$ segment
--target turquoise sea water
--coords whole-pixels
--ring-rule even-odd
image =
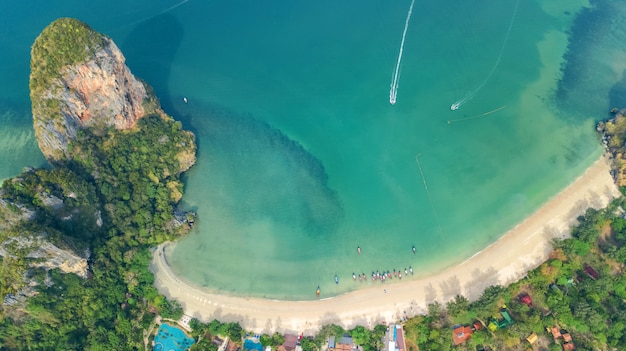
[[[198,211],[199,220],[194,231],[167,254],[169,263],[184,279],[218,292],[286,299],[313,299],[317,285],[325,298],[372,284],[353,282],[351,274],[414,267],[415,277],[430,274],[467,258],[488,245],[573,180],[602,153],[592,125],[620,100],[625,53],[618,46],[626,37],[618,19],[626,13],[620,1],[594,1],[594,11],[588,1],[534,0],[416,2],[405,40],[396,105],[389,105],[389,90],[410,1],[186,1],[66,1],[64,5],[0,4],[0,49],[9,54],[1,56],[0,113],[0,178],[17,174],[23,166],[44,164],[32,135],[27,91],[29,48],[36,35],[54,18],[73,15],[113,38],[125,54],[131,71],[154,86],[166,110],[198,135],[198,162],[188,174],[184,206]],[[472,92],[476,93],[455,112],[450,105]],[[569,40],[575,51],[564,57]]]

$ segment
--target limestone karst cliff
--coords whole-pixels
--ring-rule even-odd
[[[102,233],[102,209],[98,202],[92,200],[97,197],[95,187],[73,172],[64,169],[56,170],[35,170],[31,169],[19,176],[6,181],[0,190],[0,257],[23,257],[23,263],[31,267],[42,267],[46,269],[60,268],[64,273],[75,273],[83,278],[87,276],[89,252],[87,240]]]
[[[125,63],[124,56],[112,40],[75,19],[63,18],[55,21],[44,29],[32,46],[30,89],[35,133],[40,149],[52,165],[52,169],[30,169],[15,178],[5,180],[0,189],[0,296],[19,292],[27,284],[36,284],[29,274],[57,268],[66,273],[74,273],[83,278],[89,277],[91,252],[111,238],[115,241],[115,248],[143,245],[148,246],[183,235],[191,226],[193,214],[180,211],[176,207],[183,195],[183,184],[179,176],[196,162],[195,136],[162,110],[149,85],[134,77]],[[123,257],[128,260],[136,250],[128,249]],[[105,256],[108,250],[99,250]]]
[[[35,131],[40,148],[48,160],[57,161],[69,158],[68,143],[75,138],[77,130],[88,127],[96,129],[111,127],[118,129],[128,129],[133,127],[138,119],[148,114],[163,113],[149,87],[134,77],[125,63],[125,58],[114,42],[109,38],[94,31],[85,24],[77,20],[69,18],[61,18],[48,25],[37,38],[32,46],[30,86]]]

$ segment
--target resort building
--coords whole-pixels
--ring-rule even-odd
[[[561,336],[561,329],[559,327],[555,326],[553,327],[552,327],[550,331],[552,334],[555,341],[559,339]]]
[[[589,265],[585,265],[584,270],[585,274],[591,278],[591,279],[596,280],[599,278],[599,274],[590,266]]]
[[[527,306],[532,307],[532,300],[530,296],[531,295],[525,294],[520,297],[520,302],[527,305]]]
[[[453,342],[455,346],[458,345],[463,344],[468,340],[470,339],[473,332],[472,328],[469,326],[458,326],[453,329]]]
[[[334,336],[330,336],[328,343],[328,350],[334,350],[336,346],[335,336],[333,335]]]
[[[538,339],[538,335],[534,332],[532,332],[526,339],[532,346]]]
[[[329,345],[328,350],[331,351],[347,351],[358,350],[358,348],[354,345],[352,337],[345,333],[338,343],[333,335],[329,339]]]
[[[480,330],[483,328],[483,324],[477,320],[471,325],[462,326],[464,325],[456,325],[452,327],[453,331],[453,341],[454,345],[458,345],[463,344],[470,339],[474,331]]]
[[[563,343],[562,346],[563,350],[576,350],[575,345],[570,334],[559,327],[555,326],[549,329],[554,338],[555,343],[559,343],[561,338],[563,339]]]
[[[406,346],[404,338],[402,326],[400,325],[390,325],[388,331],[388,347],[387,351],[406,351]]]
[[[289,334],[285,334],[284,336],[285,338],[285,342],[284,340],[283,344],[278,347],[278,351],[295,351],[299,346],[298,341],[298,337],[297,335]]]

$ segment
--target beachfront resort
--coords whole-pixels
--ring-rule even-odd
[[[301,350],[305,351],[338,350],[414,350],[588,350],[592,349],[619,350],[623,320],[626,309],[626,232],[621,228],[626,228],[626,199],[621,196],[605,208],[598,210],[589,209],[580,219],[580,224],[571,230],[571,238],[555,240],[547,260],[528,272],[525,277],[506,286],[495,285],[487,287],[478,299],[471,301],[461,294],[446,302],[430,301],[425,312],[413,316],[401,315],[394,322],[388,322],[384,315],[377,314],[370,317],[378,323],[363,326],[358,323],[349,329],[341,326],[342,320],[336,320],[331,323],[319,325],[313,334],[302,329],[290,329],[281,324],[281,333],[265,324],[265,331],[255,331],[242,328],[239,322],[222,322],[215,320],[205,323],[184,314],[177,324],[196,342],[190,350],[233,350],[240,348],[247,350]],[[291,314],[295,316],[301,312],[294,309]]]

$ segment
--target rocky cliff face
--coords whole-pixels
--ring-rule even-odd
[[[58,268],[65,273],[74,273],[84,278],[87,278],[89,253],[88,246],[79,239],[71,239],[59,229],[69,227],[97,233],[103,223],[99,219],[101,210],[99,206],[86,204],[86,196],[94,191],[85,191],[85,184],[74,182],[68,177],[63,177],[61,172],[29,170],[20,176],[7,180],[0,191],[0,256],[5,257],[21,258],[28,267],[42,267],[46,269]],[[63,179],[60,187],[51,181]],[[92,219],[86,222],[86,216]],[[75,193],[80,189],[81,193]]]
[[[195,137],[162,111],[151,87],[134,77],[125,63],[125,58],[112,40],[94,31],[85,24],[74,19],[64,18],[55,21],[43,30],[32,46],[30,88],[35,132],[41,150],[54,167],[49,170],[28,170],[19,176],[6,181],[0,189],[0,254],[3,258],[0,269],[0,293],[15,292],[28,283],[27,271],[34,267],[54,268],[86,278],[88,274],[89,247],[114,224],[113,216],[126,216],[131,210],[118,213],[116,205],[118,197],[110,195],[112,191],[119,191],[119,196],[132,196],[118,188],[128,189],[134,184],[142,184],[132,192],[142,200],[135,199],[136,208],[152,200],[146,189],[151,189],[153,198],[158,190],[170,196],[173,206],[182,198],[182,187],[178,175],[191,167],[195,162]],[[130,183],[121,177],[129,176],[125,167],[110,168],[109,158],[136,170],[132,174],[151,181]],[[106,176],[107,198],[94,180],[100,169]],[[63,164],[67,160],[73,160],[91,172],[92,177]],[[172,226],[182,227],[188,216],[184,213],[174,218]],[[153,152],[148,146],[160,145],[162,153],[155,158],[148,157]],[[143,138],[141,148],[123,137]],[[141,155],[131,161],[117,155]],[[148,216],[154,215],[146,205],[144,213]],[[156,169],[144,172],[148,163]],[[130,130],[119,134],[110,129]],[[167,197],[160,194],[162,202],[168,202]],[[127,140],[118,145],[113,140]],[[160,204],[164,209],[169,205]]]
[[[31,57],[31,95],[35,131],[40,148],[48,160],[55,161],[71,158],[68,152],[68,142],[75,137],[78,130],[89,127],[97,130],[112,127],[119,129],[128,129],[133,127],[138,119],[148,114],[162,113],[157,101],[145,84],[134,77],[126,65],[124,56],[112,40],[92,30],[86,25],[76,20],[67,18],[57,20],[44,29],[33,45]],[[84,42],[84,47],[65,47],[76,42]],[[69,37],[68,44],[62,41]]]
[[[51,243],[45,234],[41,233],[27,237],[12,237],[5,241],[0,243],[0,256],[12,255],[11,251],[18,250],[26,250],[26,257],[29,261],[29,267],[41,267],[47,269],[53,269],[58,268],[65,273],[73,273],[83,278],[87,278],[88,272],[88,265],[87,261],[90,252],[86,251],[79,255],[70,250],[61,248]]]

